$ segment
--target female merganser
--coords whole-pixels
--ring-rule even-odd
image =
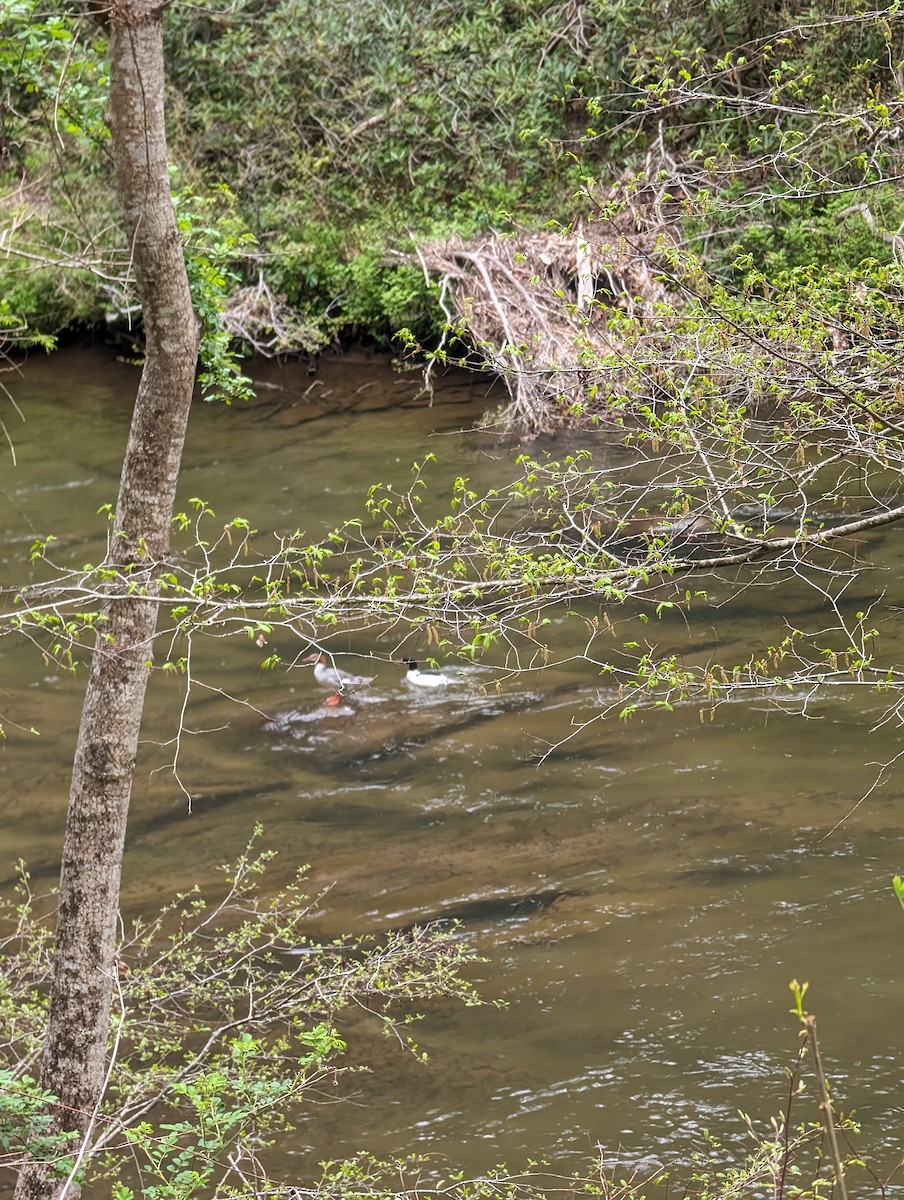
[[[405,678],[406,682],[417,687],[434,688],[444,686],[450,682],[448,677],[435,670],[422,671],[418,667],[416,661],[406,657],[400,661],[408,668]]]
[[[367,685],[372,682],[375,677],[358,676],[340,669],[327,660],[326,655],[321,652],[316,652],[307,656],[301,660],[304,665],[314,665],[314,675],[317,682],[323,686],[329,688],[335,693],[339,693]]]

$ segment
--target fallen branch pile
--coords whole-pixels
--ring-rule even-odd
[[[580,223],[566,231],[517,232],[508,236],[495,233],[470,241],[454,239],[422,249],[421,258],[425,271],[442,277],[441,297],[451,331],[505,381],[511,398],[503,417],[509,425],[532,436],[607,413],[607,397],[637,369],[631,347],[636,345],[636,333],[627,339],[618,332],[627,317],[643,319],[670,296],[658,275],[654,260],[670,237],[664,225],[652,229],[629,208],[613,223],[590,227]]]
[[[303,352],[311,354],[321,351],[326,341],[324,333],[314,324],[291,307],[283,296],[272,291],[260,271],[256,284],[249,285],[234,292],[221,316],[222,327],[229,336],[247,345],[253,353],[266,357]]]

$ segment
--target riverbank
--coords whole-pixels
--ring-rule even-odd
[[[615,24],[580,6],[561,10],[536,0],[494,4],[477,14],[462,0],[430,6],[372,0],[326,13],[302,0],[283,0],[264,9],[254,0],[238,0],[222,13],[185,5],[169,11],[165,29],[172,178],[187,254],[225,281],[224,326],[238,341],[273,353],[312,353],[357,339],[386,348],[416,344],[430,353],[459,326],[466,336],[447,353],[481,353],[481,334],[463,309],[445,307],[444,273],[423,266],[443,246],[475,247],[493,234],[503,240],[554,231],[568,237],[588,221],[591,249],[611,235],[613,222],[631,254],[634,237],[622,218],[642,210],[675,225],[665,284],[691,305],[677,317],[707,322],[694,305],[725,290],[736,306],[792,293],[783,313],[814,312],[825,329],[836,322],[842,342],[860,318],[858,285],[882,292],[887,326],[887,285],[903,203],[884,149],[896,116],[886,107],[859,118],[863,92],[895,93],[881,19],[864,13],[784,31],[777,65],[772,12],[732,3],[713,13],[678,14],[630,0]],[[109,171],[103,104],[104,48],[62,17],[46,20],[25,5],[10,7],[3,18],[10,41],[35,46],[30,61],[2,65],[11,104],[0,169],[8,228],[0,274],[9,338],[50,334],[78,326],[107,331],[126,349],[138,314]],[[484,357],[504,359],[530,343],[530,332],[502,330]],[[623,270],[591,287],[591,297],[637,296]],[[557,365],[564,381],[587,365],[579,345]],[[548,280],[564,307],[580,303],[567,286]],[[829,126],[813,124],[822,104],[836,114]],[[300,26],[317,34],[303,47],[291,31]],[[849,131],[865,127],[862,155]],[[592,379],[578,402],[592,407]]]

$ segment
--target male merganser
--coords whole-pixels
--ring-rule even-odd
[[[323,686],[329,688],[335,693],[339,693],[367,685],[372,682],[375,677],[358,676],[340,669],[327,660],[326,655],[321,652],[316,652],[307,656],[301,660],[304,665],[314,665],[314,675],[317,682]]]
[[[418,667],[416,661],[409,658],[400,660],[408,669],[404,680],[413,686],[429,688],[434,688],[447,685],[450,681],[448,677],[435,670],[422,671]]]

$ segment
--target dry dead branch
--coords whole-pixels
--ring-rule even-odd
[[[272,291],[265,281],[261,271],[257,283],[240,289],[232,294],[222,316],[223,329],[232,337],[244,342],[256,353],[266,358],[285,353],[315,353],[323,348],[324,336],[319,330],[291,307],[284,297]]]
[[[451,324],[476,356],[504,379],[512,399],[503,417],[510,425],[527,434],[546,432],[606,413],[607,398],[632,371],[632,349],[619,331],[620,317],[646,318],[670,296],[657,273],[656,258],[671,235],[665,223],[649,221],[639,207],[625,207],[618,217],[596,225],[579,223],[568,230],[521,231],[508,235],[494,233],[469,241],[454,239],[424,248],[421,256],[424,267],[444,280],[442,292]]]

